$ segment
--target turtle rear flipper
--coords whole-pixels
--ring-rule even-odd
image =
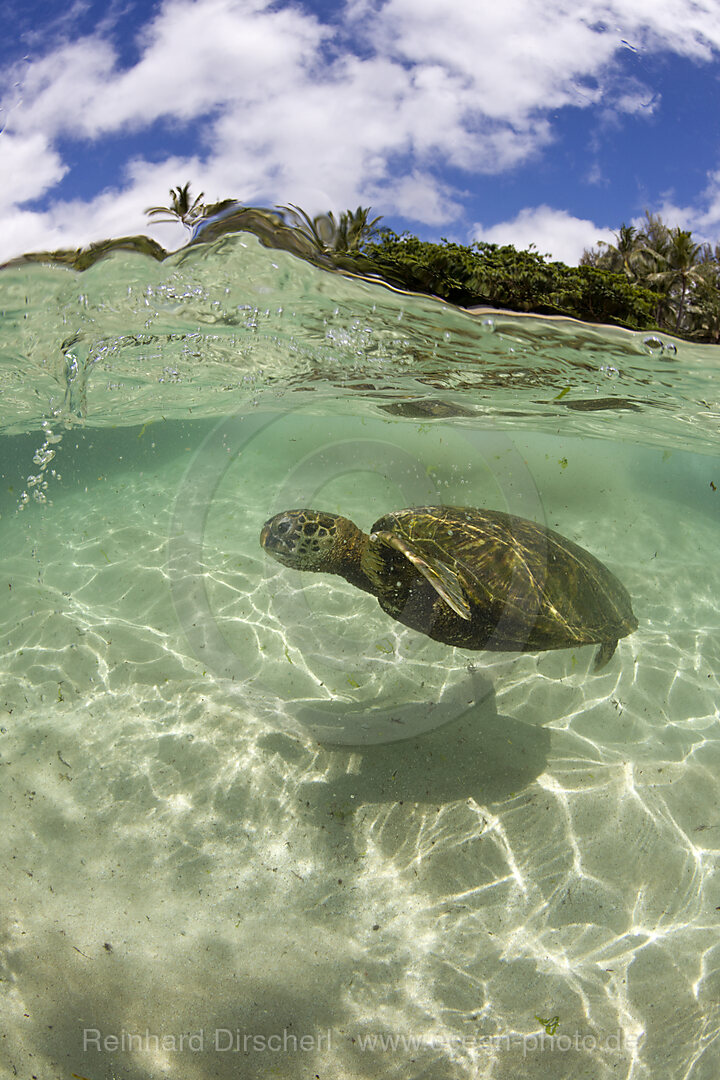
[[[467,621],[471,621],[471,609],[457,575],[445,562],[433,558],[431,563],[419,553],[415,547],[402,538],[392,533],[383,531],[371,534],[366,554],[363,561],[365,570],[368,576],[377,575],[382,565],[382,557],[381,550],[383,545],[399,552],[408,559],[419,573],[429,582],[446,604],[462,618]]]
[[[594,672],[598,672],[604,668],[614,654],[617,646],[617,639],[606,641],[601,643],[596,655],[593,667]]]

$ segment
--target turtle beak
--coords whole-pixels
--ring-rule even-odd
[[[292,548],[288,541],[292,534],[291,524],[286,515],[279,514],[267,521],[262,528],[260,536],[260,544],[267,552],[279,559],[288,559],[292,554]],[[283,528],[279,529],[280,524]]]
[[[266,522],[262,529],[260,536],[260,544],[269,554],[274,554],[285,549],[281,539],[273,529],[274,518],[269,521]]]

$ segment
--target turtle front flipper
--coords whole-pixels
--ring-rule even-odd
[[[445,562],[434,558],[431,563],[421,555],[413,545],[393,533],[384,531],[370,534],[369,542],[363,560],[363,568],[370,579],[381,585],[386,568],[382,548],[391,549],[403,555],[430,584],[446,604],[462,618],[467,621],[471,621],[471,609],[457,575]]]

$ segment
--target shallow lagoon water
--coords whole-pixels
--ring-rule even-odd
[[[86,1078],[324,1077],[670,1077],[715,1078],[720,1058],[720,877],[719,596],[716,350],[654,335],[497,313],[474,313],[325,272],[241,236],[182,252],[161,266],[123,254],[80,274],[38,266],[3,271],[2,405],[0,799],[2,804],[0,970],[7,1074]],[[257,543],[263,521],[282,508],[307,505],[344,513],[365,529],[388,509],[433,502],[494,507],[541,521],[594,552],[628,587],[640,624],[601,673],[592,674],[593,648],[538,654],[474,653],[433,643],[389,620],[373,599],[334,577],[298,574],[268,559]]]

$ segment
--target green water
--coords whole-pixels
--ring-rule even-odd
[[[715,1079],[720,1067],[719,694],[720,602],[717,350],[626,331],[495,313],[475,314],[330,274],[236,236],[157,264],[122,254],[82,274],[36,266],[4,272],[0,285],[4,330],[0,360],[1,691],[0,696],[0,992],[4,998],[1,1056],[7,1075],[130,1080],[221,1077],[641,1078]],[[640,624],[601,673],[592,674],[593,647],[537,654],[473,653],[436,644],[388,619],[375,601],[338,578],[297,573],[267,558],[257,542],[263,521],[285,507],[313,506],[347,515],[365,529],[388,510],[424,503],[488,506],[538,520],[594,552],[627,586]]]

